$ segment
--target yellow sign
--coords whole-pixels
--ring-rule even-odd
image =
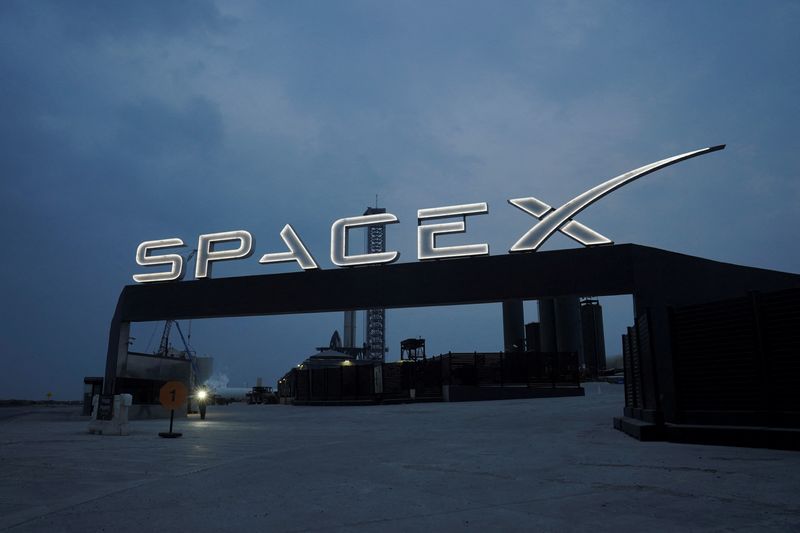
[[[178,381],[169,381],[160,390],[159,399],[161,404],[166,408],[172,410],[176,409],[184,405],[187,399],[188,393],[186,386],[182,383]]]

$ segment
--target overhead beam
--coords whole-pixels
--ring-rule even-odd
[[[473,304],[570,296],[633,295],[636,314],[651,306],[681,305],[738,295],[747,290],[772,290],[800,286],[800,275],[727,264],[637,245],[628,244],[554,251],[318,270],[289,273],[131,285],[122,289],[110,328],[104,393],[112,392],[119,352],[127,347],[127,339],[121,339],[129,322],[326,312],[378,308],[398,308]]]

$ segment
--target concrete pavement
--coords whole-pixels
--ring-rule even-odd
[[[800,531],[800,452],[635,441],[612,427],[612,416],[622,413],[622,386],[590,383],[586,397],[359,407],[297,407],[277,405],[210,406],[205,422],[195,416],[176,420],[176,431],[184,432],[181,439],[160,439],[156,433],[167,430],[168,420],[132,421],[129,437],[94,436],[86,433],[87,420],[78,416],[75,408],[39,407],[0,414],[0,530],[21,531],[392,531],[426,530],[431,531]]]

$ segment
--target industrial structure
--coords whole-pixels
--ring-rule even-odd
[[[580,312],[582,332],[582,357],[585,375],[592,378],[598,377],[606,368],[606,356],[602,306],[596,298],[587,298],[580,301]]]
[[[538,300],[539,322],[531,322],[525,325],[525,345],[530,352],[564,352],[575,353],[578,357],[582,378],[593,379],[601,375],[606,366],[605,341],[602,306],[597,298],[579,298],[571,296]]]
[[[779,448],[800,449],[800,287],[776,291],[750,292],[735,298],[673,307],[668,312],[671,347],[669,361],[664,361],[659,355],[655,336],[658,332],[654,309],[643,310],[623,337],[625,400],[624,415],[614,419],[615,427],[641,440],[664,440]],[[660,377],[669,368],[669,383]]]
[[[543,352],[579,353],[573,346],[581,341],[580,296],[631,295],[637,322],[646,320],[646,343],[639,342],[642,377],[642,407],[630,407],[620,419],[617,426],[638,437],[643,426],[670,427],[669,433],[654,432],[650,434],[677,440],[693,438],[697,430],[688,420],[700,421],[722,441],[735,441],[737,436],[748,434],[777,435],[798,443],[795,398],[800,394],[796,375],[784,375],[796,386],[781,388],[793,400],[767,404],[765,417],[728,417],[708,411],[702,418],[681,418],[677,361],[674,354],[670,309],[742,296],[749,291],[771,291],[800,287],[800,275],[729,264],[633,244],[626,244],[425,262],[386,264],[360,268],[344,268],[273,275],[257,275],[176,283],[130,285],[123,288],[111,321],[103,396],[121,393],[124,377],[129,370],[128,342],[131,322],[336,311],[371,308],[378,309],[501,302],[503,310],[503,368],[508,361],[505,354],[521,350],[525,343],[524,300],[540,301],[540,343]],[[796,331],[794,315],[780,307],[769,307],[770,324],[785,332]],[[548,343],[557,345],[558,350],[543,350]],[[764,363],[755,359],[758,371],[765,370]],[[745,390],[734,387],[726,390],[744,394]],[[373,371],[369,375],[370,382],[377,382]]]
[[[796,372],[799,275],[734,265],[632,244],[619,245],[574,218],[587,207],[628,183],[666,167],[726,147],[720,144],[680,154],[623,173],[589,189],[557,208],[533,197],[509,199],[508,203],[539,220],[509,248],[509,255],[490,256],[488,243],[437,247],[436,235],[466,231],[466,216],[489,213],[487,202],[419,209],[417,220],[418,263],[392,264],[400,253],[386,251],[385,224],[399,222],[396,216],[376,206],[366,210],[365,216],[339,218],[331,227],[331,261],[340,269],[321,270],[289,224],[281,235],[290,251],[264,255],[259,262],[296,261],[304,272],[209,279],[212,262],[247,258],[252,252],[253,236],[245,230],[200,235],[194,282],[166,283],[181,280],[183,261],[179,255],[147,255],[162,248],[184,246],[181,239],[145,241],[136,249],[138,265],[172,265],[171,270],[133,275],[140,284],[123,288],[110,327],[102,403],[116,399],[129,379],[131,355],[127,347],[131,322],[144,321],[338,311],[345,311],[345,348],[355,350],[355,310],[367,310],[364,346],[354,365],[347,354],[335,368],[295,369],[292,397],[327,398],[370,391],[381,399],[390,391],[414,400],[418,390],[437,390],[442,399],[452,398],[452,386],[467,387],[479,397],[510,389],[527,395],[538,381],[566,376],[597,375],[604,366],[601,307],[589,296],[632,295],[636,323],[626,338],[625,372],[631,401],[614,425],[634,436],[689,440],[709,437],[724,442],[748,441],[800,445],[800,389]],[[385,356],[386,308],[502,303],[503,349],[497,354],[457,354],[388,365],[382,362]],[[711,392],[697,385],[693,364],[706,376],[725,363],[725,350],[706,360],[704,338],[724,329],[718,322],[725,322],[747,347],[739,361],[749,372],[719,372]],[[364,255],[348,255],[347,228],[368,226]],[[557,231],[585,246],[581,249],[541,251],[541,246]],[[527,328],[533,335],[527,340],[523,301],[538,300],[540,325]],[[744,320],[741,311],[749,308],[744,293],[782,291],[779,297],[753,300]],[[212,256],[214,243],[236,241],[240,247]],[[734,314],[712,301],[736,299]],[[430,220],[462,216],[459,222],[434,223]],[[187,347],[187,364],[193,361]]]
[[[119,370],[115,381],[118,394],[131,394],[133,403],[128,410],[130,419],[143,418],[158,418],[170,415],[159,403],[159,390],[168,381],[181,381],[189,391],[193,391],[210,377],[213,371],[213,357],[198,357],[195,350],[191,348],[187,337],[176,320],[168,319],[165,323],[157,350],[153,353],[131,351],[127,348],[124,353],[120,353],[118,362]],[[176,349],[170,340],[173,336],[173,332],[177,332],[183,349]],[[191,401],[187,409],[193,409]]]
[[[384,360],[386,352],[386,313],[385,308],[369,308],[365,310],[364,331],[364,341],[361,347],[356,346],[355,341],[357,334],[357,310],[348,310],[344,312],[344,339],[340,350],[361,359],[379,362]],[[365,253],[378,253],[386,251],[386,232],[385,223],[366,226]],[[364,215],[370,215],[387,213],[385,208],[380,208],[376,206],[365,209]]]
[[[281,402],[296,405],[358,405],[417,402],[448,402],[573,396],[583,395],[576,354],[552,353],[498,353],[450,353],[428,358],[406,359],[388,363],[377,363],[365,360],[351,360],[340,354],[318,354],[310,357],[289,371],[279,380],[277,390]]]
[[[384,308],[370,308],[366,310],[365,331],[365,345],[366,349],[365,358],[374,361],[383,361],[386,353],[386,313]],[[386,224],[368,225],[366,233],[366,253],[372,253],[386,252]],[[369,215],[386,213],[386,208],[381,208],[375,207],[368,207],[363,215]]]
[[[409,338],[401,341],[401,350],[400,361],[405,360],[414,361],[426,359],[425,339],[419,338]]]

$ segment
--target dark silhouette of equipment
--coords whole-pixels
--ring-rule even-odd
[[[401,360],[405,360],[416,361],[422,359],[422,360],[426,359],[425,344],[425,339],[419,338],[411,338],[401,341]]]
[[[271,386],[264,386],[261,378],[259,377],[256,384],[250,392],[246,393],[247,404],[274,404],[278,403],[278,399]]]

